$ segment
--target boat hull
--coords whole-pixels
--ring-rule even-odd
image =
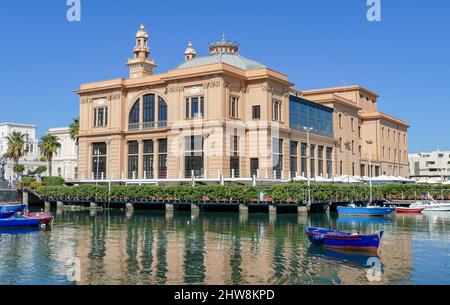
[[[5,219],[10,218],[16,213],[12,212],[0,212],[0,219]]]
[[[0,207],[0,212],[12,212],[16,213],[17,212],[23,211],[25,210],[27,206],[24,204],[1,204]]]
[[[395,212],[395,208],[373,207],[338,207],[338,214],[340,215],[351,216],[375,216],[373,217],[385,216],[389,215]]]
[[[396,213],[401,214],[419,214],[425,209],[423,208],[396,208]]]
[[[21,218],[16,218],[0,219],[0,228],[14,228],[33,227],[39,227],[41,223],[39,219],[35,219],[25,218],[19,217]]]
[[[328,229],[313,228],[309,228],[305,230],[309,240],[312,244],[326,248],[333,249],[338,249],[358,251],[362,251],[375,252],[378,250],[383,233],[371,235],[353,234],[345,232],[335,231]]]
[[[39,219],[41,225],[51,225],[53,221],[53,216],[50,215],[45,213],[31,213],[27,215],[26,218],[33,219]]]

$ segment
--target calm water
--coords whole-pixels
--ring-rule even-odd
[[[450,213],[404,216],[381,219],[338,218],[334,216],[320,215],[311,216],[279,215],[277,219],[269,219],[268,214],[251,214],[247,217],[241,217],[235,213],[202,213],[197,217],[191,217],[190,213],[175,212],[174,217],[166,218],[164,212],[154,211],[136,211],[132,216],[120,211],[91,213],[65,211],[57,215],[53,229],[49,231],[0,231],[0,284],[74,284],[66,277],[75,274],[80,275],[78,284],[406,284],[450,284]],[[360,253],[326,251],[310,246],[304,232],[305,227],[310,225],[360,231],[369,233],[381,230],[386,231],[379,254],[381,273],[377,281],[369,281],[367,261],[371,258]]]

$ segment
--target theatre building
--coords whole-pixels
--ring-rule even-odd
[[[407,146],[407,125],[403,121],[377,111],[377,94],[358,86],[301,92],[295,89],[287,76],[260,63],[243,57],[239,52],[239,45],[224,38],[209,45],[209,55],[199,57],[190,42],[184,54],[184,62],[172,70],[159,74],[153,73],[157,63],[150,57],[149,37],[143,25],[137,32],[133,58],[128,60],[130,74],[128,79],[114,79],[82,85],[76,92],[80,97],[80,123],[78,169],[80,180],[163,181],[220,181],[285,180],[298,176],[368,175],[370,160],[373,174],[408,175]]]

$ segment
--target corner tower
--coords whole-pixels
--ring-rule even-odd
[[[130,71],[130,78],[138,78],[153,75],[153,70],[156,66],[155,62],[149,59],[150,50],[148,44],[148,34],[145,30],[144,24],[142,24],[139,30],[136,35],[136,45],[133,51],[134,57],[128,60],[128,64]]]

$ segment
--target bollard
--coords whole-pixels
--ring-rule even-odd
[[[239,207],[239,213],[242,214],[248,214],[249,210],[248,206],[244,205],[245,204],[240,204]]]
[[[195,204],[191,204],[191,214],[198,215],[200,213],[200,209],[198,205]]]

